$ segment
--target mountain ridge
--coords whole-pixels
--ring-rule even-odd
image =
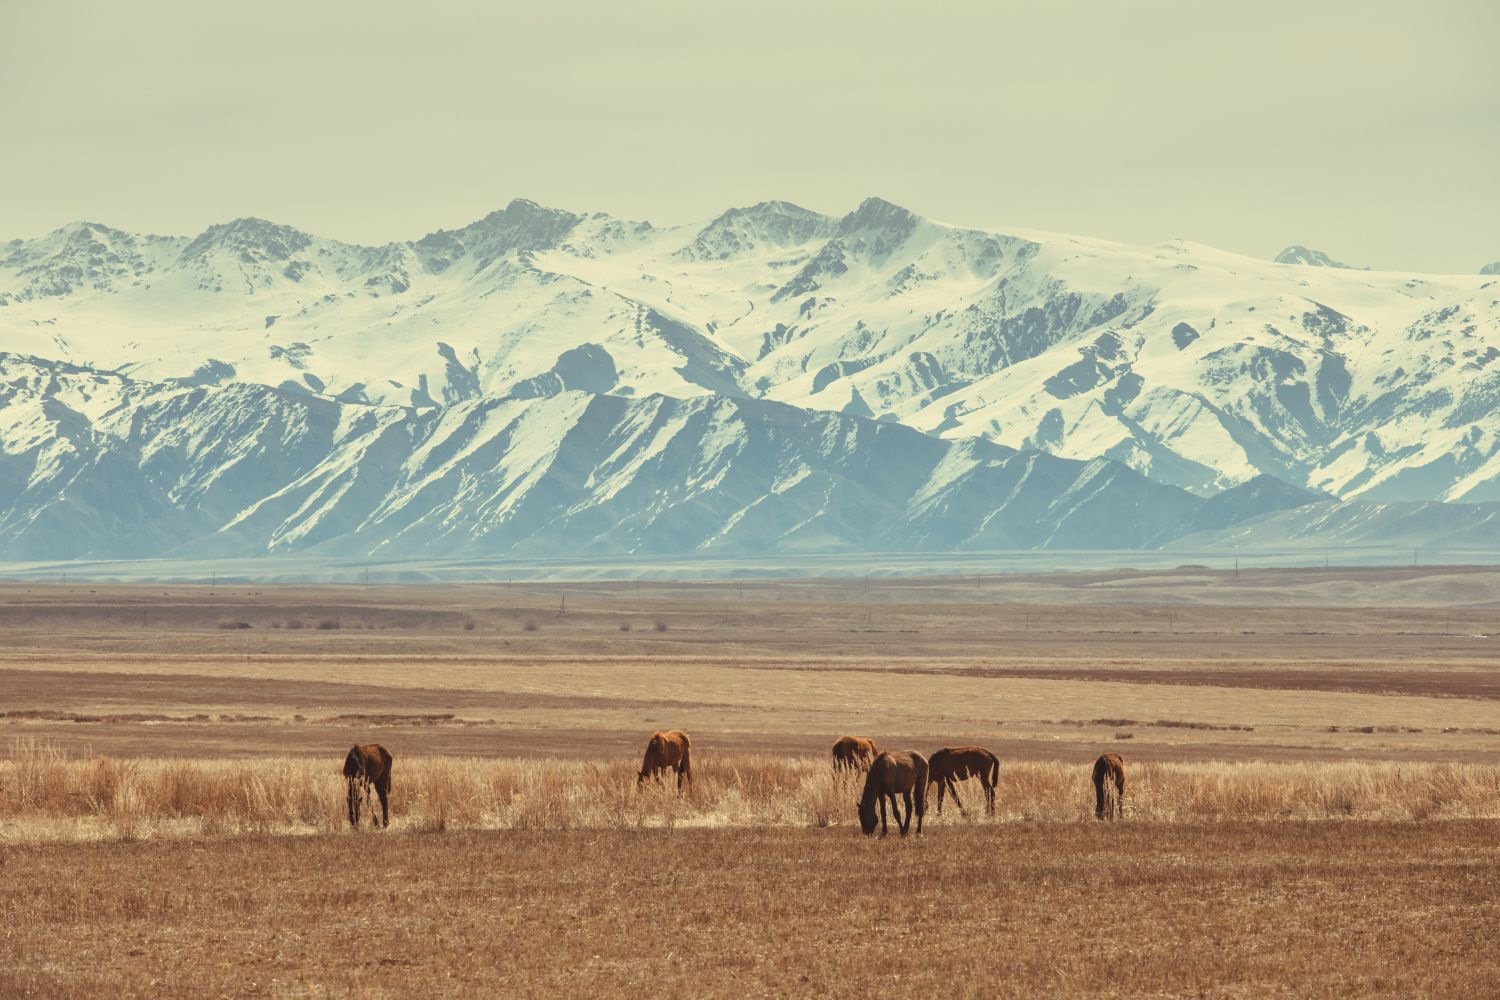
[[[944,438],[977,437],[1075,459],[1114,458],[1157,480],[1207,496],[1266,474],[1316,492],[1383,500],[1500,500],[1500,287],[1483,278],[1286,267],[1179,241],[1145,247],[1026,231],[989,232],[935,222],[873,197],[838,218],[777,201],[727,211],[701,224],[669,227],[543,207],[522,198],[465,226],[375,248],[342,243],[262,220],[224,222],[195,237],[135,236],[92,223],[0,246],[0,347],[160,381],[251,382],[347,402],[434,407],[570,383],[630,398],[712,394],[785,402],[807,410],[866,414]]]

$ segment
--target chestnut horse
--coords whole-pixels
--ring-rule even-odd
[[[1125,792],[1125,778],[1123,760],[1117,753],[1105,753],[1096,760],[1093,769],[1092,778],[1096,795],[1096,819],[1123,818],[1123,799]],[[1107,795],[1107,783],[1112,784],[1114,795]]]
[[[995,814],[995,797],[999,774],[999,759],[987,749],[976,746],[963,746],[955,748],[944,748],[934,752],[929,761],[930,780],[937,783],[937,813],[941,814],[945,790],[951,794],[962,816],[964,810],[955,783],[973,777],[980,779],[986,798],[988,815]]]
[[[654,733],[649,740],[638,777],[638,787],[649,777],[656,777],[669,769],[675,770],[677,777],[677,786],[680,793],[684,780],[691,784],[690,739],[685,732],[677,730]]]
[[[914,806],[917,820],[916,832],[921,835],[928,781],[928,760],[915,750],[879,753],[870,766],[857,808],[863,835],[872,835],[877,823],[876,806],[878,800],[881,837],[887,836],[886,799],[890,801],[891,810],[895,815],[901,835],[907,836]],[[901,794],[906,806],[906,814],[903,820],[896,795]]]
[[[835,772],[845,771],[850,772],[867,770],[871,762],[880,753],[874,741],[868,738],[852,736],[843,736],[836,741],[832,748],[833,766]]]
[[[380,826],[389,827],[388,800],[391,778],[392,756],[381,744],[354,745],[345,758],[342,774],[346,777],[348,814],[350,824],[358,828],[361,809],[361,798],[368,801],[372,787],[378,795],[381,808]],[[372,826],[376,821],[371,802],[371,816]]]

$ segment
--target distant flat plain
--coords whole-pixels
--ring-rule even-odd
[[[406,759],[544,758],[631,769],[652,729],[687,728],[699,760],[826,756],[833,737],[850,731],[926,751],[963,741],[986,744],[1007,764],[1058,762],[1081,771],[1106,748],[1135,765],[1265,761],[1347,768],[1348,762],[1500,764],[1500,570],[1477,567],[1223,571],[1188,568],[922,579],[438,584],[402,586],[0,584],[0,755],[45,745],[77,759],[232,761],[337,760],[353,741],[380,741]],[[1486,939],[1499,914],[1500,803],[1477,818],[1422,821],[1035,822],[931,823],[921,842],[862,841],[843,816],[831,827],[592,830],[405,830],[350,836],[241,836],[0,847],[0,994],[364,996],[573,993],[609,987],[627,995],[863,995],[942,988],[961,995],[1483,995],[1500,985],[1500,961]]]
[[[834,737],[850,730],[918,746],[978,741],[1013,759],[1087,759],[1128,731],[1131,757],[1162,760],[1383,758],[1500,762],[1500,570],[1489,568],[1111,572],[898,580],[499,584],[348,587],[0,584],[0,735],[51,740],[72,752],[143,756],[334,755],[356,737],[389,739],[408,754],[595,756],[634,753],[653,728],[687,728],[706,754],[720,749],[824,753]]]

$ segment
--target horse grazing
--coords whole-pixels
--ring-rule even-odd
[[[846,772],[865,771],[880,751],[874,741],[868,738],[852,736],[843,736],[836,741],[832,748],[833,768],[835,772]]]
[[[873,834],[877,823],[876,806],[878,800],[881,837],[887,836],[886,801],[888,798],[902,836],[906,836],[909,830],[914,806],[917,820],[916,833],[921,834],[929,772],[927,759],[915,750],[879,753],[870,765],[858,807],[861,830],[865,836]],[[896,795],[901,794],[906,806],[906,814],[903,821]]]
[[[381,808],[380,826],[385,827],[389,826],[388,803],[391,778],[392,756],[381,744],[354,745],[345,758],[342,774],[346,777],[348,814],[350,824],[358,828],[361,809],[361,799],[369,801],[371,789],[377,792]],[[370,808],[372,826],[375,822],[372,802]]]
[[[930,781],[937,783],[937,813],[941,815],[945,790],[951,794],[962,815],[964,811],[955,783],[976,776],[981,782],[986,798],[988,815],[995,814],[995,799],[999,773],[999,759],[987,749],[976,746],[938,749],[929,760]]]
[[[685,732],[677,730],[654,733],[648,742],[642,766],[638,776],[638,787],[649,777],[656,777],[669,769],[675,770],[677,777],[677,786],[680,793],[684,780],[691,784],[690,739]]]
[[[1123,818],[1123,799],[1125,792],[1125,778],[1123,759],[1116,753],[1105,753],[1096,760],[1093,769],[1092,778],[1096,796],[1096,819],[1106,819]],[[1107,784],[1113,784],[1113,795],[1107,795]]]

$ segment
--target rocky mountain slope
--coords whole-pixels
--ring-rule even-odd
[[[898,424],[725,396],[624,398],[572,389],[528,397],[481,398],[434,410],[345,403],[258,385],[155,383],[39,359],[0,354],[0,495],[16,499],[0,509],[0,560],[318,553],[392,558],[830,551],[946,551],[961,548],[1136,548],[1169,531],[1203,501],[1108,461],[1081,463],[974,440],[942,441]]]
[[[397,560],[891,552],[967,552],[1024,549],[1108,549],[1425,544],[1486,548],[1500,545],[1500,505],[1340,501],[1261,476],[1208,499],[1155,482],[1111,460],[1074,461],[976,439],[941,440],[895,423],[727,396],[625,398],[569,388],[525,397],[479,398],[436,409],[349,403],[255,384],[201,385],[189,380],[151,382],[54,361],[0,353],[0,501],[0,561],[306,555]]]

